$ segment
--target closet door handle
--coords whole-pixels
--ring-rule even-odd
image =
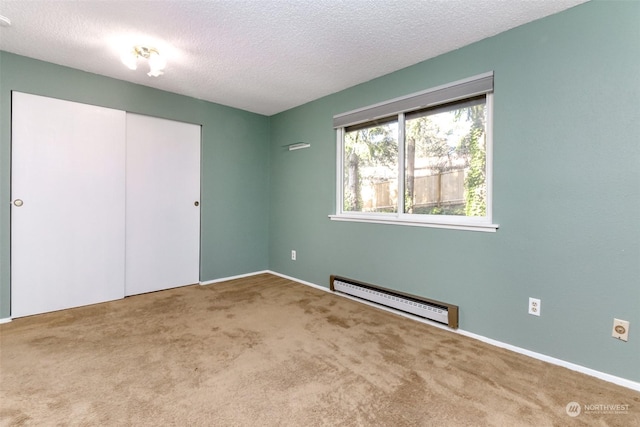
[[[198,207],[199,205],[199,201],[195,201],[194,204],[194,206]]]
[[[15,199],[17,200],[14,200],[13,204],[17,207],[19,207],[23,206],[23,200],[19,199]]]

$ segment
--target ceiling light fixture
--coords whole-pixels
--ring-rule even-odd
[[[147,59],[149,64],[150,70],[147,74],[148,76],[157,77],[164,74],[163,70],[166,66],[166,59],[160,55],[159,51],[153,47],[141,46],[134,46],[132,49],[124,53],[121,58],[122,62],[129,68],[132,70],[137,70],[137,63],[139,58]]]
[[[11,26],[11,22],[9,18],[5,16],[1,15],[0,16],[0,26],[9,27]]]

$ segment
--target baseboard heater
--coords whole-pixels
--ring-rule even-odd
[[[330,289],[335,292],[336,291],[393,308],[425,318],[441,323],[445,324],[454,329],[458,329],[458,306],[437,301],[388,289],[354,280],[332,275],[330,278]]]

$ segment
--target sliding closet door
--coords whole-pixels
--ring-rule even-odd
[[[11,317],[18,317],[117,299],[124,297],[125,187],[125,113],[121,111],[14,92],[12,96],[12,190],[11,233]]]
[[[132,295],[186,285],[199,282],[200,190],[200,126],[134,114],[127,114],[127,152],[126,229],[126,295]]]

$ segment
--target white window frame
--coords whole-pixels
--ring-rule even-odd
[[[493,72],[490,72],[413,94],[335,116],[334,123],[336,130],[336,214],[328,216],[332,220],[401,225],[475,231],[494,232],[500,227],[492,222],[493,212]],[[487,187],[486,206],[486,217],[474,217],[450,215],[428,215],[404,213],[404,197],[398,197],[398,213],[345,212],[343,208],[344,198],[343,172],[344,168],[344,131],[346,126],[376,120],[376,114],[383,114],[387,116],[397,114],[398,118],[398,195],[404,194],[404,175],[405,171],[404,138],[405,113],[423,108],[474,97],[480,94],[486,95],[486,182]],[[474,83],[481,81],[488,81],[489,77],[491,81],[491,89],[476,93],[472,92]],[[441,93],[449,94],[454,93],[453,97],[442,97]],[[425,105],[425,98],[427,103],[431,98],[435,99],[434,103]],[[399,107],[399,111],[388,111]]]

